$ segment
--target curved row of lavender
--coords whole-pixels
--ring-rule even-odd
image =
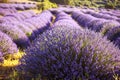
[[[12,40],[16,43],[18,47],[27,47],[28,46],[30,42],[28,37],[26,35],[20,28],[15,25],[7,23],[3,23],[1,24],[0,25],[0,31],[1,31],[5,33],[12,38]]]
[[[52,27],[48,30],[43,33],[44,34],[39,35],[27,49],[26,51],[26,55],[21,59],[21,64],[18,68],[18,70],[23,71],[24,71],[26,76],[29,75],[31,76],[29,77],[36,77],[40,74],[42,78],[50,80],[80,80],[78,79],[87,80],[85,79],[92,80],[112,80],[113,72],[113,70],[115,70],[114,72],[118,71],[119,69],[120,68],[114,69],[119,65],[115,65],[120,62],[120,50],[116,47],[109,41],[105,38],[102,37],[102,35],[89,30],[82,30],[79,28],[69,28],[72,26],[59,26],[55,25],[57,26]]]
[[[19,12],[5,15],[4,17],[0,18],[0,23],[5,22],[10,22],[19,21],[23,21],[25,19],[30,18],[36,15],[36,13],[31,10],[29,10],[27,11]]]
[[[8,3],[0,3],[0,8],[14,8],[18,10],[22,10],[33,9],[37,7],[37,5],[35,4],[24,3],[26,4],[19,3],[19,4],[12,3],[6,4]]]
[[[54,25],[53,23],[52,27],[59,26],[65,26],[63,27],[68,26],[71,28],[75,28],[78,29],[76,28],[83,30],[81,26],[79,26],[79,25],[76,21],[71,18],[73,17],[71,17],[67,14],[63,12],[60,12],[56,13],[56,19],[54,21]]]
[[[50,13],[52,12],[50,12],[46,10],[46,11],[41,12],[43,13],[38,14],[35,16],[24,20],[24,23],[29,23],[35,27],[33,29],[36,35],[40,34],[50,27],[53,17],[54,16]],[[31,29],[32,29],[32,28],[31,27]],[[34,39],[34,38],[33,37],[33,39]]]
[[[17,11],[14,7],[10,8],[7,8],[3,9],[5,8],[0,8],[0,15],[3,16],[14,13],[18,12]]]
[[[8,35],[7,36],[4,32],[0,31],[0,65],[3,61],[4,60],[4,56],[5,56],[9,54],[14,54],[18,52],[18,50],[17,46]]]
[[[41,33],[49,27],[51,23],[53,15],[48,11],[43,11],[43,12],[39,14],[36,14],[32,11],[22,11],[24,12],[10,14],[0,19],[1,24],[0,25],[0,30],[2,31],[11,37],[13,41],[17,44],[18,47],[23,48],[27,48],[25,47],[29,46],[30,42],[30,40],[33,40],[36,36],[37,38],[37,35]]]
[[[109,41],[99,33],[96,33],[90,30],[87,30],[78,25],[79,24],[73,20],[69,15],[63,12],[59,12],[57,11],[56,15],[55,13],[56,18],[53,24],[49,29],[38,36],[26,50],[26,54],[21,60],[21,65],[18,66],[18,70],[20,71],[24,71],[24,75],[29,76],[30,74],[30,77],[28,78],[35,77],[41,75],[41,77],[49,80],[80,80],[78,79],[87,80],[85,79],[92,80],[112,80],[114,72],[119,72],[119,68],[117,64],[119,63],[120,59],[120,51],[114,44]],[[77,19],[77,15],[75,15],[76,17]],[[86,20],[88,19],[86,18],[85,18]]]
[[[120,51],[115,45],[102,36],[103,35],[107,36],[108,39],[112,41],[117,45],[118,45],[120,39],[119,34],[119,22],[117,22],[118,15],[115,20],[110,20],[103,17],[102,18],[96,17],[92,15],[84,9],[82,9],[82,11],[75,10],[75,11],[60,9],[62,10],[53,11],[55,10],[47,11],[43,11],[42,13],[38,14],[37,15],[31,12],[26,13],[22,12],[18,14],[18,13],[13,14],[5,16],[5,17],[0,19],[0,29],[3,33],[11,38],[11,41],[15,41],[11,44],[17,43],[17,46],[23,47],[27,47],[26,51],[26,55],[21,59],[21,64],[18,68],[18,70],[22,71],[23,70],[26,76],[35,77],[36,77],[40,74],[44,79],[44,77],[51,80],[57,80],[61,79],[68,80],[80,80],[78,79],[87,80],[85,79],[92,80],[112,80],[114,72],[119,72],[119,66],[118,64],[120,60],[120,54],[119,56]],[[1,57],[4,53],[3,52],[4,48],[2,45],[3,48],[0,52],[0,59],[2,63],[3,58]],[[55,14],[56,19],[54,21],[53,18],[53,14]],[[30,40],[33,40],[31,45],[29,47]],[[87,31],[85,28],[92,29]],[[94,32],[99,32],[103,33],[102,34],[102,35],[100,33],[96,33]],[[7,47],[9,48],[14,51],[11,47]],[[107,16],[107,18],[109,17],[111,16]],[[54,22],[53,24],[50,22]]]
[[[105,15],[105,10],[103,14],[102,12],[104,11],[95,12],[94,10],[79,9],[81,10],[77,9],[73,11],[72,11],[68,9],[67,8],[67,13],[66,10],[66,9],[63,8],[63,10],[59,9],[61,10],[55,10],[57,9],[49,10],[54,13],[55,13],[63,11],[66,12],[67,14],[69,10],[71,12],[69,13],[72,17],[72,18],[76,20],[81,27],[90,29],[96,31],[94,32],[99,32],[103,34],[101,35],[107,36],[109,40],[110,40],[118,46],[119,48],[120,46],[119,44],[117,44],[119,41],[119,39],[116,39],[120,37],[119,33],[120,34],[119,30],[115,30],[113,29],[117,27],[117,29],[119,28],[120,24],[118,20],[119,20],[119,14],[118,16],[112,15],[112,12],[111,15],[106,13]],[[119,13],[115,13],[116,15]],[[113,36],[110,36],[111,34]],[[112,38],[110,39],[109,37],[110,37]]]

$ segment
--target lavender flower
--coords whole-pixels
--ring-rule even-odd
[[[53,27],[60,26],[58,27],[63,26],[65,27],[66,25],[68,27],[69,25],[69,28],[77,28],[83,30],[81,26],[79,26],[77,22],[76,22],[67,14],[63,12],[59,13],[58,13],[56,18],[55,21],[55,23],[51,26]]]
[[[0,53],[1,51],[0,56],[1,58],[1,55],[11,54],[19,52],[18,51],[17,46],[16,45],[9,36],[4,33],[0,31]]]
[[[41,33],[45,30],[48,29],[51,23],[53,16],[51,13],[52,12],[47,11],[43,11],[43,12],[33,17],[26,20],[25,21],[29,23],[30,23],[36,27],[34,28],[37,28],[39,32],[40,33]]]
[[[39,32],[36,27],[35,27],[30,23],[25,21],[21,22],[26,26],[32,30],[32,38],[36,38],[34,37],[39,34]]]
[[[77,24],[74,20],[69,20],[65,19],[61,20],[63,19],[57,21],[51,26],[53,27],[60,26],[58,27],[62,26],[66,27],[67,26],[68,27],[69,25],[69,28],[77,28],[83,30],[82,27]]]
[[[36,14],[32,11],[24,11],[20,13],[22,15],[26,18],[30,18]]]
[[[25,10],[24,6],[21,4],[16,4],[16,9],[19,10]]]
[[[84,80],[88,79],[89,80],[111,80],[112,75],[112,71],[115,66],[114,64],[118,63],[120,61],[120,57],[119,53],[120,53],[119,49],[117,48],[105,38],[104,38],[99,34],[88,30],[82,31],[79,29],[70,28],[66,26],[67,27],[62,26],[64,27],[55,27],[45,32],[37,37],[33,42],[29,48],[27,48],[26,53],[26,54],[21,60],[21,65],[17,68],[27,73],[25,74],[30,73],[32,77],[32,73],[35,77],[36,76],[39,74],[44,78],[44,77],[51,80],[62,80],[60,79],[67,80],[76,80],[80,79]]]
[[[5,23],[0,25],[0,30],[10,36],[12,39],[17,45],[17,46],[21,47],[25,47],[29,45],[29,39],[28,38],[22,30],[21,30],[16,26],[9,23]]]
[[[116,18],[107,14],[97,13],[98,12],[94,12],[90,14],[95,17],[100,18],[111,20],[112,19],[113,20],[117,19]]]
[[[95,20],[96,18],[90,15],[80,15],[77,20],[77,21],[81,26],[85,27],[86,25],[87,22],[88,24],[91,20]]]
[[[32,31],[29,27],[24,25],[23,23],[19,21],[14,21],[16,22],[10,23],[16,26],[24,32],[28,37],[31,36],[32,32]],[[20,23],[20,24],[19,25],[19,23]]]
[[[18,13],[19,14],[13,13],[5,16],[9,16],[14,17],[19,21],[22,21],[21,15]]]
[[[119,22],[112,20],[110,20],[108,21],[104,23],[103,23],[102,27],[100,31],[102,34],[106,34],[110,29],[120,25],[120,23],[117,23]]]
[[[59,20],[68,19],[70,19],[68,20],[72,19],[69,15],[63,12],[59,12],[61,13],[56,14],[56,17],[55,22]]]
[[[91,22],[86,23],[86,26],[90,29],[95,31],[98,32],[101,30],[103,22],[104,23],[108,21],[104,19],[100,19],[98,18],[94,20],[89,21]]]
[[[120,37],[117,37],[116,40],[113,41],[113,42],[120,50]]]
[[[117,27],[114,27],[108,30],[110,31],[106,32],[105,37],[106,35],[108,39],[112,41],[115,41],[119,36],[120,38],[120,26],[115,26]]]
[[[79,15],[83,15],[83,13],[79,11],[75,11],[73,12],[72,13],[72,18],[76,20],[78,19]]]

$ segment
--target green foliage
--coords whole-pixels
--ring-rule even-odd
[[[79,2],[80,4],[80,0],[70,0],[68,4],[72,6],[76,5],[74,6],[80,6]]]
[[[105,8],[109,8],[114,9],[116,6],[116,2],[117,0],[112,1],[110,0],[106,3]]]
[[[106,8],[113,8],[111,9],[118,7],[120,7],[120,1],[118,0],[50,0],[50,1],[55,3],[64,5],[77,6],[81,6],[94,7],[98,7],[96,8],[100,7],[104,7],[103,8],[105,7]]]
[[[48,0],[44,0],[44,1],[37,4],[39,10],[46,10],[52,8],[56,8],[57,6],[57,4],[55,3],[53,3]]]

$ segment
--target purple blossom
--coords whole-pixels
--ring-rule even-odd
[[[97,32],[100,32],[101,28],[102,28],[104,23],[108,21],[104,19],[96,18],[98,19],[92,20],[85,25],[88,27],[88,28]]]
[[[22,15],[26,18],[30,18],[36,14],[32,11],[24,11],[20,13]]]
[[[120,23],[114,20],[110,20],[106,21],[106,22],[102,24],[102,27],[100,31],[102,34],[106,34],[110,29],[116,27],[116,26],[120,26]]]
[[[67,19],[69,19],[67,20],[72,19],[69,15],[63,12],[59,12],[61,13],[56,14],[56,17],[55,22],[59,20]]]
[[[117,46],[118,46],[119,50],[120,48],[120,37],[117,37],[116,40],[115,39],[113,43]]]
[[[40,33],[41,33],[47,29],[48,29],[51,23],[53,16],[51,12],[47,11],[43,11],[43,12],[31,18],[24,20],[27,22],[35,26],[35,27],[39,32]]]
[[[69,28],[77,28],[83,30],[81,27],[82,26],[79,26],[77,22],[76,22],[67,14],[63,12],[61,12],[57,14],[54,24],[53,23],[52,27],[60,26],[58,27],[63,26],[65,27],[66,25],[68,27],[69,25]]]
[[[10,23],[14,25],[23,31],[28,37],[31,36],[32,32],[33,33],[31,29],[27,26],[23,24],[23,23],[19,21],[15,21],[15,22]],[[19,25],[19,23],[20,23],[20,24]]]
[[[94,30],[98,30],[96,29],[100,27],[99,24],[100,24],[105,21],[100,19],[94,19],[96,20],[91,20],[91,21],[86,23],[85,27],[87,27],[89,29]]]
[[[30,23],[25,21],[21,22],[26,26],[30,28],[32,31],[34,35],[35,36],[39,34],[39,32],[36,27],[33,27],[35,26]]]
[[[0,31],[0,53],[1,51],[0,56],[3,55],[17,53],[18,51],[17,46],[12,40],[9,36],[4,33]]]
[[[44,78],[44,77],[51,80],[55,79],[56,80],[62,79],[65,80],[71,80],[75,79],[76,80],[80,79],[84,80],[88,79],[89,80],[112,80],[112,71],[115,66],[114,64],[118,63],[120,61],[120,57],[119,53],[120,53],[119,49],[117,48],[105,38],[101,37],[103,36],[99,34],[88,30],[81,31],[80,29],[76,29],[70,28],[66,26],[64,27],[65,26],[62,27],[55,27],[53,28],[48,30],[42,34],[37,37],[33,42],[30,47],[28,47],[26,51],[26,55],[21,59],[21,65],[17,68],[24,71],[26,75],[29,73],[30,73],[32,77],[32,73],[35,77],[36,76],[39,74]]]
[[[76,20],[78,19],[79,15],[83,15],[83,13],[79,11],[75,11],[73,12],[72,13],[72,18]]]
[[[17,13],[13,13],[5,16],[9,16],[14,17],[19,21],[22,21],[22,17],[24,16],[20,17],[22,16],[18,13],[16,14]]]
[[[53,27],[60,26],[58,27],[62,26],[66,27],[67,26],[68,27],[69,25],[69,28],[77,28],[83,30],[81,26],[77,25],[79,24],[77,23],[73,20],[62,19],[64,20],[59,20],[55,22],[52,26]]]
[[[17,46],[21,47],[25,47],[29,45],[29,39],[28,38],[23,31],[16,26],[9,23],[2,23],[4,24],[0,24],[0,30],[5,33],[12,38],[12,39],[17,45]]]
[[[94,12],[93,13],[91,12],[90,14],[95,17],[100,18],[111,20],[111,19],[113,20],[117,19],[115,17],[108,15],[110,14],[105,14]]]
[[[25,10],[24,6],[21,4],[16,4],[16,7],[14,7],[18,10]]]
[[[13,8],[7,8],[3,9],[5,8],[0,8],[0,15],[4,15],[3,16],[13,13],[16,13],[16,10]]]
[[[91,20],[95,20],[96,18],[90,15],[86,14],[82,14],[78,16],[77,21],[82,27],[85,27],[86,25],[87,22],[88,24]]]
[[[106,35],[108,39],[112,41],[116,41],[117,38],[120,37],[120,26],[115,26],[117,27],[114,27],[108,30],[110,31],[106,32],[105,37]]]
[[[109,31],[109,29],[114,28],[112,27],[119,26],[120,25],[117,21],[111,20],[99,19],[98,17],[98,19],[90,21],[90,22],[85,25],[88,27],[88,28],[97,32],[101,32],[103,35],[106,34],[107,31]]]

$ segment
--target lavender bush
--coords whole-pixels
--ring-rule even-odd
[[[83,27],[89,27],[87,26],[85,25],[87,24],[91,21],[98,19],[88,14],[85,14],[79,11],[79,12],[74,11],[72,14],[72,18],[74,18],[79,24],[80,25]]]
[[[102,24],[102,28],[101,28],[100,32],[105,35],[109,30],[117,26],[120,26],[120,23],[114,20],[108,20],[108,21]]]
[[[120,50],[120,26],[115,26],[117,27],[114,27],[108,30],[110,31],[106,32],[105,36],[107,36],[107,38],[111,41],[118,47],[119,47]]]
[[[104,14],[96,12],[91,12],[90,14],[95,17],[100,18],[111,20],[115,20],[116,18],[117,17],[111,16],[108,14]]]
[[[88,24],[91,20],[95,20],[96,18],[90,15],[86,14],[82,14],[78,16],[80,17],[77,18],[77,22],[82,26],[85,27],[86,25],[87,22]]]
[[[4,33],[0,31],[0,53],[1,51],[0,55],[3,55],[17,53],[18,51],[17,46],[12,40],[9,36]]]
[[[31,36],[32,32],[32,31],[29,27],[25,25],[21,22],[20,21],[16,21],[11,23],[23,31],[28,37]],[[20,23],[20,24],[19,25],[19,23]]]
[[[82,30],[82,28],[83,27],[79,26],[79,24],[72,19],[69,15],[63,12],[59,12],[61,13],[58,13],[54,23],[52,26],[52,27],[61,26],[65,26],[63,27],[68,26],[70,27],[68,28],[77,28]]]
[[[20,13],[22,15],[26,18],[30,18],[36,14],[32,11],[24,11]]]
[[[79,11],[73,11],[72,14],[72,19],[73,17],[76,21],[77,19],[79,16],[79,15],[83,15],[83,13]]]
[[[53,16],[51,12],[47,11],[43,11],[43,12],[29,19],[25,20],[27,22],[35,26],[35,27],[38,31],[38,35],[39,34],[43,32],[47,29],[48,29],[51,23]]]
[[[115,64],[119,62],[120,58],[119,52],[120,53],[119,49],[117,48],[105,38],[104,38],[99,34],[88,30],[82,31],[79,29],[71,28],[62,26],[57,27],[57,26],[45,32],[41,35],[37,36],[39,37],[35,39],[29,48],[27,48],[26,53],[26,54],[21,60],[21,64],[18,68],[19,70],[23,70],[25,73],[26,76],[28,72],[32,77],[32,75],[36,76],[40,73],[41,77],[46,78],[50,80],[62,80],[60,79],[67,80],[80,80],[78,79],[85,80],[112,80],[112,71],[116,65]]]
[[[2,31],[12,38],[12,39],[17,45],[17,46],[21,47],[25,47],[29,45],[29,39],[28,38],[23,31],[16,26],[9,23],[2,23],[4,24],[0,24],[0,30]]]
[[[91,21],[86,24],[86,25],[88,28],[97,32],[101,32],[104,36],[107,32],[108,31],[112,28],[120,25],[117,21],[112,20],[108,20],[97,18],[99,19],[93,20]]]
[[[87,27],[89,29],[93,30],[97,32],[101,27],[100,24],[101,24],[106,21],[103,19],[94,19],[96,20],[91,20],[91,21],[86,23],[85,27]]]
[[[66,19],[70,19],[68,20],[72,19],[69,15],[63,12],[59,12],[61,13],[56,14],[56,17],[55,22],[59,20]]]
[[[52,27],[61,26],[65,26],[63,27],[69,26],[69,28],[77,28],[82,30],[82,27],[77,24],[74,20],[62,19],[57,21],[52,25]]]
[[[118,46],[119,50],[120,48],[120,37],[117,37],[115,41],[114,42],[115,45]]]

